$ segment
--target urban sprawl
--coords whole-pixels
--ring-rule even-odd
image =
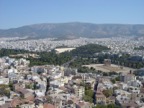
[[[25,58],[12,58],[9,56],[5,56],[0,58],[0,108],[144,108],[144,68],[138,69],[130,69],[126,72],[122,70],[128,67],[121,68],[119,65],[115,68],[119,68],[121,72],[107,72],[112,74],[110,75],[104,75],[100,73],[90,73],[92,72],[85,73],[81,73],[78,69],[62,65],[53,65],[29,66],[30,61]],[[40,39],[36,40],[31,39],[29,40],[18,38],[0,38],[0,49],[4,48],[7,49],[22,49],[35,52],[40,52],[45,51],[49,52],[54,49],[61,46],[70,48],[74,48],[85,45],[90,44],[97,44],[101,45],[106,46],[112,50],[106,53],[116,54],[123,53],[127,53],[134,56],[139,56],[144,57],[144,50],[133,50],[137,47],[144,45],[144,38],[126,37],[120,37],[116,38],[81,38],[70,40],[60,40],[53,38]],[[111,59],[105,59],[103,63],[99,66],[105,70],[111,68],[116,65],[111,64]],[[98,69],[96,66],[95,68],[97,71]],[[92,69],[94,67],[88,67]]]

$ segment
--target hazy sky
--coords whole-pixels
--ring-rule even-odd
[[[2,29],[9,28],[38,23],[47,23],[76,22],[80,22],[101,23],[110,23],[131,24],[144,24],[144,0],[0,0],[0,28]]]

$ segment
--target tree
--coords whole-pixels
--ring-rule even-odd
[[[91,90],[91,86],[86,85],[85,88],[85,96],[83,98],[84,100],[92,103],[93,101],[93,93],[94,93],[92,89]]]
[[[106,72],[103,72],[103,76],[108,76],[110,75]]]
[[[35,82],[33,84],[33,88],[34,90],[38,89],[37,84],[39,83]]]
[[[85,95],[92,97],[93,95],[93,90],[89,89],[90,90],[85,90]]]
[[[85,92],[87,90],[91,90],[92,89],[91,84],[85,84]]]
[[[95,71],[95,68],[93,67],[89,68],[94,71]]]
[[[120,108],[120,107],[114,104],[109,104],[108,103],[107,108]]]
[[[33,87],[33,85],[31,84],[27,84],[26,83],[25,88],[30,89],[34,88]]]
[[[18,104],[16,107],[17,108],[21,108]]]
[[[8,97],[10,97],[10,91],[11,90],[7,89],[4,91],[4,95]]]
[[[113,90],[111,89],[107,89],[109,90],[103,90],[103,94],[107,97],[112,96],[113,92]]]
[[[107,108],[107,106],[105,105],[99,105],[99,104],[96,106],[92,108]]]
[[[86,95],[82,98],[87,102],[93,103],[91,102],[93,102],[93,98],[87,95]]]
[[[114,85],[116,81],[115,80],[115,79],[111,79],[111,81]]]
[[[13,90],[13,82],[9,82],[9,87],[12,92]]]
[[[119,76],[115,78],[116,81],[120,81],[120,76]]]
[[[99,104],[96,106],[92,108],[120,108],[120,107],[114,104],[104,105],[99,105]]]
[[[114,104],[111,104],[107,105],[107,108],[115,108],[115,105]]]
[[[110,50],[109,48],[101,45],[93,44],[89,44],[87,45],[81,46],[77,48],[76,49],[71,51],[71,54],[74,56],[87,57],[93,57],[94,54],[102,51],[105,50],[105,51]]]
[[[141,101],[144,102],[144,98],[142,98]]]
[[[10,90],[8,85],[1,84],[0,87],[0,96],[5,96],[9,97],[10,95]]]
[[[45,99],[47,99],[47,102],[52,104],[53,103],[52,99],[53,98],[49,96]]]

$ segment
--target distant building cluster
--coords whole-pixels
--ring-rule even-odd
[[[48,52],[60,46],[66,46],[71,48],[75,48],[80,46],[92,43],[93,44],[97,44],[106,46],[110,48],[112,48],[111,49],[110,53],[115,54],[122,53],[120,52],[127,53],[128,53],[132,55],[140,56],[144,56],[144,50],[134,50],[135,48],[140,46],[144,46],[144,38],[141,38],[143,37],[137,39],[134,37],[112,37],[110,38],[79,38],[71,40],[57,40],[54,38],[37,39],[33,40],[29,40],[18,38],[0,38],[0,48],[17,49],[22,49],[32,51],[48,51]],[[63,52],[63,50],[65,51],[66,49],[55,49],[59,52]]]

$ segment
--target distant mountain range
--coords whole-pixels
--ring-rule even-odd
[[[25,26],[20,27],[16,28],[6,29],[7,30],[0,29],[0,37],[21,37],[38,38],[45,38],[49,37],[58,38],[70,38],[85,37],[89,37],[93,38],[95,37],[99,38],[106,37],[111,37],[128,36],[144,36],[144,25],[136,24],[137,25],[127,24],[97,24],[85,23],[73,22],[71,23],[49,23],[37,24]]]

